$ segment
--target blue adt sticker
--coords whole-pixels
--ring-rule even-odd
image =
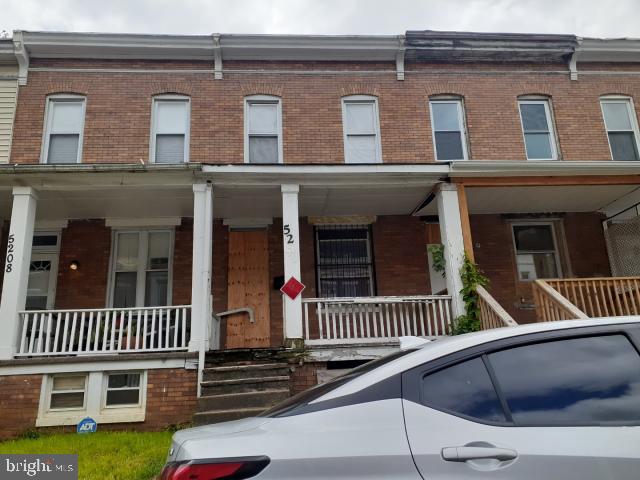
[[[77,433],[95,433],[97,430],[97,423],[93,418],[87,417],[80,421],[77,426]]]

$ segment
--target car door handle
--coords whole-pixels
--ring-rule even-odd
[[[441,450],[442,457],[445,461],[460,462],[465,462],[470,460],[491,459],[502,461],[512,460],[517,458],[517,453],[515,450],[492,447],[479,447],[462,446],[458,447],[446,447]]]

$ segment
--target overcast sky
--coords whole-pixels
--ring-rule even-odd
[[[400,34],[409,29],[546,33],[572,33],[583,36],[608,37],[640,37],[640,0],[0,0],[0,30],[11,31],[17,29],[32,30],[82,31],[183,34],[240,33],[364,34]]]

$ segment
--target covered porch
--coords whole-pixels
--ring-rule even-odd
[[[601,162],[561,165],[502,165],[495,162],[480,172],[481,166],[452,166],[453,181],[464,191],[468,204],[470,229],[468,243],[477,263],[490,280],[489,291],[509,315],[519,323],[609,316],[640,314],[640,300],[638,296],[638,246],[640,242],[640,231],[637,227],[640,179],[637,165],[622,165],[618,162]]]
[[[427,166],[297,167],[219,166],[167,168],[125,167],[52,169],[44,167],[2,176],[0,218],[4,219],[1,238],[5,255],[0,317],[7,333],[0,348],[3,358],[82,356],[253,348],[360,346],[397,347],[398,337],[408,335],[435,337],[448,334],[453,320],[462,313],[458,271],[462,255],[461,214],[456,189],[443,182],[446,166]],[[447,277],[435,269],[427,245],[448,244]],[[292,276],[307,286],[301,295],[292,299],[280,293],[280,287]],[[439,223],[423,216],[425,208],[431,208],[445,220]]]

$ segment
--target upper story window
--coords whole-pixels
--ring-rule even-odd
[[[62,164],[77,163],[81,161],[83,132],[85,111],[85,98],[77,95],[56,95],[48,98],[46,107],[45,130],[42,155],[42,163],[53,164]]]
[[[636,161],[640,159],[639,152],[640,148],[639,141],[638,125],[632,101],[628,98],[616,97],[601,98],[601,105],[611,153],[613,160],[628,161]]]
[[[554,160],[558,158],[555,136],[551,114],[550,105],[548,99],[522,99],[518,101],[525,144],[527,159],[532,160]]]
[[[265,164],[283,163],[282,138],[281,100],[276,97],[259,95],[245,98],[245,143],[244,147],[246,163]]]
[[[381,163],[382,159],[377,99],[370,96],[350,96],[343,98],[343,119],[345,163]]]
[[[435,99],[430,101],[430,108],[432,129],[436,160],[440,161],[459,160],[464,160],[468,158],[467,149],[463,106],[461,99]]]
[[[179,96],[161,96],[153,99],[153,112],[150,155],[151,162],[161,164],[176,164],[189,161],[189,139],[190,117],[190,102],[187,97]]]

